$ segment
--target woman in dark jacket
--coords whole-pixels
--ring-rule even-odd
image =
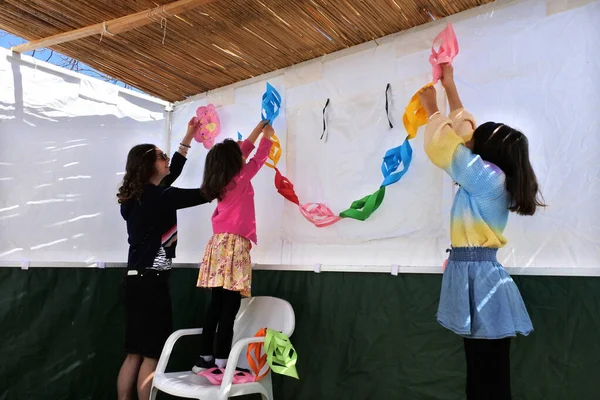
[[[170,159],[162,150],[151,144],[143,144],[133,147],[128,154],[124,179],[117,195],[121,208],[121,213],[127,224],[129,248],[127,271],[123,284],[126,314],[126,327],[125,348],[127,355],[118,376],[117,387],[119,400],[130,399],[137,381],[138,399],[144,400],[149,398],[152,378],[165,341],[172,332],[172,315],[170,294],[168,285],[171,266],[177,243],[177,210],[202,204],[207,202],[199,189],[182,189],[171,186],[181,173],[198,123],[194,117],[189,123],[187,132],[169,165]]]

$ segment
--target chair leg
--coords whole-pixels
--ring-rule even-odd
[[[158,389],[156,387],[152,386],[150,394],[149,400],[156,400],[157,395],[158,393]]]
[[[262,394],[261,395],[262,399],[265,400],[274,400],[272,382],[272,375],[270,371],[269,372],[262,380],[263,386],[267,393],[266,395]]]

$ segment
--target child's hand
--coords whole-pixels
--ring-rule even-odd
[[[260,121],[250,134],[246,140],[250,141],[253,145],[255,143],[258,138],[265,127],[269,122],[268,120],[262,120],[264,121]]]
[[[424,107],[429,117],[439,111],[437,103],[437,99],[436,90],[433,86],[429,86],[419,91],[419,96],[421,104]]]
[[[263,134],[265,138],[270,139],[274,134],[274,130],[272,126],[273,125],[267,124],[264,128],[263,130]]]
[[[454,85],[454,78],[453,74],[454,70],[452,65],[449,63],[441,64],[443,73],[441,80],[442,84],[444,88],[447,88]]]
[[[268,125],[269,121],[267,120],[263,120],[259,122],[252,132],[252,133],[257,132],[259,133],[262,132],[265,126]]]

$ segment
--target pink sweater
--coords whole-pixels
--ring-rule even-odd
[[[254,192],[251,180],[267,160],[273,143],[270,139],[262,137],[257,151],[253,158],[249,160],[227,186],[222,201],[219,201],[212,217],[213,233],[227,233],[236,234],[257,243],[255,210],[254,201]],[[254,149],[254,145],[250,141],[246,140],[240,145],[244,159],[247,158]]]

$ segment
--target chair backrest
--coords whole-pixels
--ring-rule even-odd
[[[234,323],[234,342],[243,338],[253,337],[260,328],[270,328],[284,333],[289,336],[292,336],[295,326],[295,315],[292,306],[286,301],[282,299],[273,297],[262,296],[242,299],[241,306]]]
[[[289,338],[293,334],[295,326],[295,314],[291,305],[286,301],[279,298],[262,296],[242,299],[241,306],[236,318],[234,325],[234,334],[233,343],[241,339],[253,337],[262,328],[270,328],[285,333]],[[246,357],[246,350],[243,351],[238,364],[243,367],[248,368]]]

